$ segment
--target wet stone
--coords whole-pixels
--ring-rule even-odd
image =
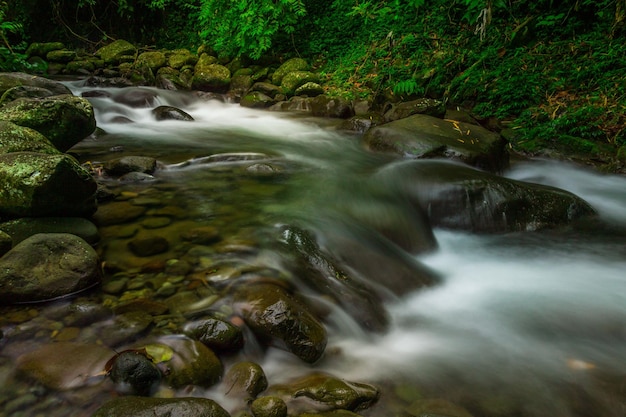
[[[251,406],[251,410],[254,416],[255,417],[287,417],[287,406],[284,401],[280,398],[271,396],[266,396],[258,398],[252,402]]]
[[[111,294],[113,295],[122,293],[126,289],[128,282],[128,278],[122,278],[103,283],[102,287],[102,291],[107,294]]]
[[[116,383],[116,387],[119,392],[130,394],[135,394],[145,396],[150,395],[155,389],[161,379],[161,374],[156,365],[144,354],[134,351],[127,351],[119,354],[114,361],[110,371],[110,377]]]
[[[220,234],[218,229],[212,226],[204,226],[191,229],[185,232],[181,236],[181,238],[192,243],[202,245],[207,245],[218,242],[221,238]]]
[[[134,255],[141,257],[146,257],[163,253],[168,251],[169,247],[169,243],[165,238],[158,236],[153,236],[155,237],[139,238],[131,240],[128,244],[129,249],[131,250]]]
[[[242,348],[244,340],[242,332],[239,328],[228,322],[214,318],[205,319],[190,323],[186,325],[184,330],[187,335],[194,339],[198,340],[215,351],[233,352]]]
[[[266,389],[267,389],[268,383],[266,376],[261,366],[256,363],[246,361],[236,363],[229,369],[224,378],[223,387],[226,396],[246,400],[254,398]]]
[[[167,383],[176,388],[192,385],[208,387],[218,382],[222,376],[223,371],[223,367],[220,361],[214,352],[200,342],[181,336],[167,336],[158,339],[158,343],[165,345],[171,348],[173,352],[173,356],[169,361],[164,364],[167,366]]]
[[[167,416],[176,417],[230,417],[229,413],[214,401],[206,398],[150,398],[129,396],[114,399],[105,404],[94,413],[91,417],[163,417]]]
[[[171,224],[172,223],[172,219],[168,217],[149,217],[142,221],[141,224],[144,228],[149,229],[156,229],[165,227]]]
[[[105,226],[126,223],[136,219],[143,215],[146,211],[146,207],[136,206],[126,202],[113,202],[99,206],[97,211],[94,215],[94,219],[99,226]]]
[[[129,343],[141,336],[149,329],[153,322],[151,317],[148,313],[135,311],[116,316],[114,320],[101,331],[101,338],[104,344],[113,347],[123,344]]]

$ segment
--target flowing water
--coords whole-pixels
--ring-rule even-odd
[[[595,207],[601,220],[592,226],[553,231],[481,235],[435,229],[438,249],[416,257],[439,274],[443,282],[430,288],[407,292],[386,302],[391,318],[390,330],[380,334],[367,333],[337,310],[329,319],[329,340],[326,357],[311,367],[279,349],[271,349],[259,360],[272,384],[318,369],[352,381],[370,382],[382,388],[380,403],[360,413],[367,416],[401,415],[401,410],[419,399],[439,398],[465,408],[475,416],[582,417],[620,417],[626,415],[626,179],[552,161],[535,160],[516,163],[505,175],[520,180],[552,185],[574,192]],[[183,209],[194,223],[216,225],[224,236],[237,236],[245,242],[249,230],[270,229],[281,224],[295,224],[314,229],[323,242],[325,234],[350,233],[351,216],[403,218],[412,214],[399,200],[378,198],[380,190],[368,180],[372,173],[394,160],[388,156],[370,154],[361,148],[358,137],[337,131],[335,122],[310,118],[304,115],[252,110],[217,101],[206,101],[181,93],[159,91],[153,103],[144,108],[132,108],[114,100],[121,90],[109,89],[110,97],[92,98],[99,127],[105,132],[88,139],[73,149],[81,160],[94,164],[124,155],[153,156],[161,163],[156,185],[130,184],[123,190],[140,194],[149,187],[149,196]],[[102,248],[105,261],[127,268],[138,267],[115,244],[115,228],[104,230]],[[189,113],[196,121],[155,121],[150,109],[157,105],[173,105]],[[250,172],[250,161],[207,162],[211,154],[248,152],[261,166]],[[274,261],[270,248],[263,248],[253,261],[271,265]],[[264,169],[274,170],[270,176],[261,175]],[[72,84],[77,94],[86,89]],[[119,123],[122,115],[133,123]],[[429,415],[447,415],[431,411]]]

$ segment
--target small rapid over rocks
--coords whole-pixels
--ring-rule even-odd
[[[78,81],[64,84],[93,105],[98,130],[68,151],[92,174],[98,185],[98,209],[90,218],[97,227],[100,239],[94,246],[101,263],[101,284],[67,298],[34,304],[3,305],[0,326],[0,416],[126,416],[161,415],[268,416],[393,416],[502,417],[507,416],[620,417],[625,412],[626,308],[626,221],[623,177],[602,175],[551,161],[515,162],[499,176],[467,165],[439,158],[450,155],[441,147],[427,159],[374,150],[364,135],[342,130],[342,120],[314,118],[307,113],[247,109],[214,96],[141,87],[118,88],[91,86]],[[508,165],[508,159],[491,170],[500,171]],[[412,131],[403,126],[403,138]]]

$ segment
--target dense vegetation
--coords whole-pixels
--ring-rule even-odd
[[[0,66],[7,71],[26,65],[22,54],[28,42],[61,40],[78,48],[94,49],[113,38],[122,38],[153,47],[195,47],[206,43],[216,54],[229,57],[241,56],[253,59],[282,58],[299,55],[308,58],[327,78],[328,93],[371,98],[379,102],[425,96],[445,99],[450,104],[468,107],[485,123],[509,128],[509,138],[516,149],[532,152],[547,148],[565,153],[626,158],[626,95],[625,0],[391,0],[105,0],[8,0],[0,2]]]

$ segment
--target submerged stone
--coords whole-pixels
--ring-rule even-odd
[[[102,275],[98,256],[94,249],[82,239],[74,235],[62,233],[55,234],[37,234],[26,239],[17,245],[0,259],[0,304],[8,304],[43,301],[65,296],[87,289],[99,283]]]
[[[101,407],[90,417],[230,417],[229,413],[214,401],[206,398],[154,398],[136,397],[131,396],[113,399]]]

